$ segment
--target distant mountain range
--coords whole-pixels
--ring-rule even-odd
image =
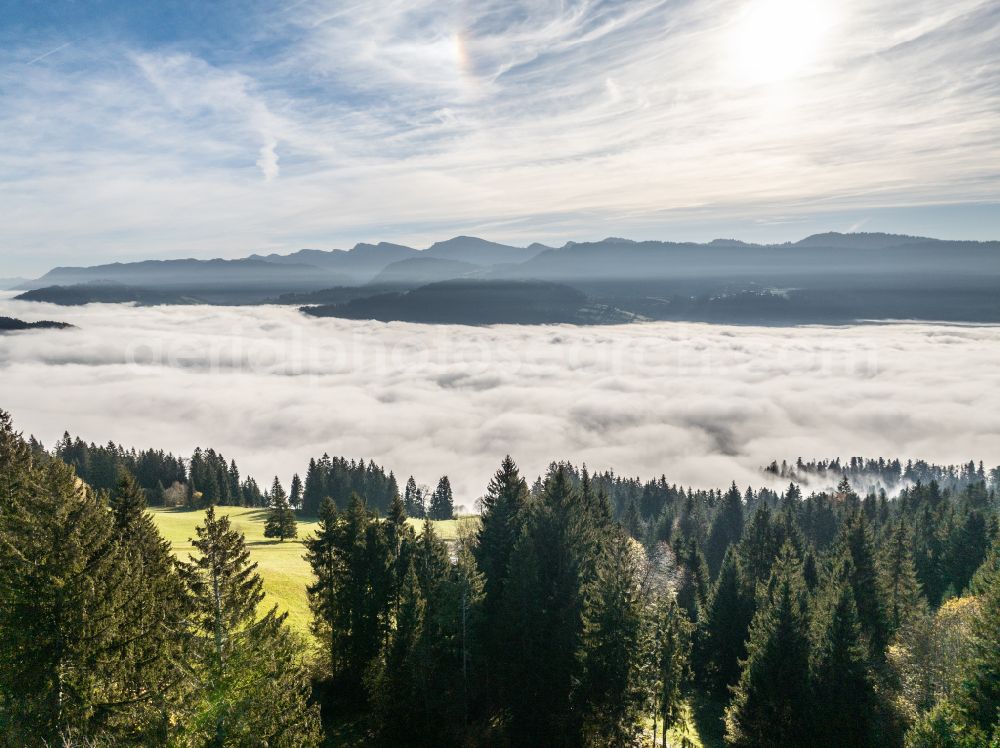
[[[348,250],[305,249],[286,255],[254,255],[241,259],[147,261],[54,269],[37,280],[20,284],[24,299],[68,304],[95,301],[133,301],[139,303],[290,303],[325,306],[324,312],[355,316],[365,309],[376,318],[420,317],[412,305],[432,302],[420,293],[401,303],[402,296],[427,285],[459,280],[471,283],[529,282],[515,293],[544,294],[541,282],[566,286],[583,295],[587,304],[651,319],[700,319],[787,323],[893,317],[973,321],[1000,321],[1000,242],[954,241],[879,233],[823,233],[792,243],[764,245],[726,238],[702,244],[608,238],[603,241],[517,247],[461,235],[422,250],[391,243],[359,244]],[[458,286],[437,286],[432,294],[435,306],[445,295],[459,294]],[[377,296],[395,311],[377,311],[368,299]],[[510,285],[499,295],[512,298]],[[485,285],[463,286],[485,292]],[[454,296],[456,308],[465,302]]]

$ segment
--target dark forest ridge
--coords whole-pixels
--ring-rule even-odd
[[[72,327],[69,323],[46,320],[32,322],[28,322],[18,319],[4,316],[0,316],[0,333],[11,331],[17,331],[33,329],[62,329]]]

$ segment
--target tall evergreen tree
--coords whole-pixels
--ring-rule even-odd
[[[882,587],[886,594],[885,606],[888,619],[889,632],[896,633],[913,615],[921,613],[927,606],[922,596],[911,552],[912,537],[901,519],[891,530],[882,549],[880,564]]]
[[[546,480],[539,497],[530,504],[523,531],[513,553],[505,602],[505,624],[514,635],[516,657],[509,658],[503,680],[502,699],[510,715],[509,730],[516,745],[570,746],[579,744],[581,713],[573,695],[582,675],[580,653],[583,631],[583,613],[587,589],[593,579],[597,537],[590,513],[582,510],[582,496],[573,486],[566,468],[559,466]]]
[[[303,485],[298,473],[293,474],[290,486],[288,502],[293,509],[298,509],[302,508],[303,490]]]
[[[678,559],[679,581],[677,591],[677,602],[684,610],[689,620],[697,622],[700,618],[710,589],[709,570],[696,540],[692,539],[682,543],[678,553]]]
[[[810,739],[809,652],[807,597],[801,577],[800,563],[790,546],[785,546],[776,564],[767,588],[763,590],[750,630],[747,646],[748,657],[742,664],[741,676],[726,714],[726,740],[729,745],[761,748],[806,745]]]
[[[654,629],[652,674],[653,678],[653,706],[662,728],[662,747],[667,748],[666,736],[668,729],[680,720],[690,672],[691,636],[691,624],[671,593],[666,593],[658,598],[654,612]]]
[[[425,514],[424,499],[422,492],[418,487],[412,474],[408,479],[405,487],[403,500],[405,510],[408,516],[418,518],[423,518]]]
[[[232,529],[228,517],[216,518],[214,509],[210,507],[193,543],[198,555],[180,564],[180,572],[193,601],[192,623],[195,632],[188,646],[189,664],[195,688],[182,723],[182,742],[192,745],[227,746],[262,745],[310,746],[319,743],[319,709],[309,704],[310,686],[307,673],[301,662],[302,650],[285,625],[286,613],[278,614],[276,605],[259,618],[257,610],[264,598],[263,586],[241,533]]]
[[[718,573],[724,556],[728,548],[738,542],[742,534],[744,517],[741,494],[734,481],[730,488],[723,497],[713,522],[705,548],[705,557],[713,579]]]
[[[411,557],[403,578],[395,624],[384,658],[378,662],[370,680],[369,693],[376,735],[386,744],[421,745],[425,737],[424,730],[416,727],[426,725],[426,694],[422,677],[422,660],[418,645],[423,628],[425,604]]]
[[[735,552],[731,549],[727,554],[699,622],[697,645],[698,655],[696,659],[703,684],[719,695],[726,695],[728,686],[735,685],[740,675],[740,662],[746,655],[746,641],[753,614],[753,599],[748,596]]]
[[[316,579],[306,586],[312,618],[310,629],[319,643],[323,662],[330,673],[337,672],[341,665],[341,639],[344,620],[340,604],[340,590],[346,569],[346,563],[343,557],[341,537],[342,527],[336,504],[327,496],[320,505],[318,527],[315,534],[305,539],[306,553],[305,557]]]
[[[294,510],[290,507],[287,497],[278,477],[275,476],[272,486],[270,498],[271,504],[264,530],[264,536],[270,538],[277,538],[282,542],[287,538],[297,538],[297,525]]]
[[[634,743],[640,724],[639,718],[646,698],[647,685],[644,681],[644,614],[640,583],[642,568],[641,549],[623,529],[612,536],[598,567],[593,592],[586,607],[583,646],[583,686],[578,698],[583,702],[585,713],[584,737],[590,744],[606,746],[628,746]]]
[[[513,551],[521,533],[528,496],[528,487],[509,454],[490,481],[482,501],[482,513],[476,543],[473,550],[477,564],[483,575],[484,589],[483,611],[485,639],[484,646],[487,668],[488,690],[493,691],[493,680],[511,651],[511,632],[500,621]]]
[[[124,580],[125,602],[122,611],[123,637],[119,648],[124,666],[119,681],[123,694],[110,720],[120,725],[117,732],[122,739],[137,744],[165,743],[170,730],[170,715],[183,695],[183,659],[188,637],[185,623],[189,610],[188,597],[177,571],[170,543],[161,537],[151,516],[146,510],[144,493],[130,473],[124,470],[110,500],[115,532],[118,538],[121,563],[127,572]]]
[[[884,661],[886,647],[889,640],[889,621],[885,606],[885,597],[882,587],[882,580],[878,573],[873,539],[867,520],[861,511],[855,510],[845,519],[838,542],[840,559],[851,562],[842,566],[849,575],[847,581],[853,591],[858,618],[873,663],[880,663]]]
[[[454,514],[454,500],[451,485],[447,476],[442,476],[439,481],[431,497],[428,512],[428,517],[433,520],[448,520],[453,518]]]
[[[849,570],[840,570],[831,577],[820,596],[814,622],[814,641],[811,666],[816,722],[811,741],[819,745],[863,748],[867,746],[888,743],[877,739],[878,708],[873,675],[870,669],[866,644],[862,637],[852,588],[846,581],[850,576]]]
[[[0,731],[11,745],[40,746],[67,736],[84,740],[106,737],[111,707],[123,697],[120,682],[126,670],[122,645],[129,634],[123,630],[127,590],[126,573],[115,538],[113,519],[103,499],[78,482],[72,468],[57,459],[35,461],[20,436],[14,432],[8,415],[0,410]]]
[[[458,745],[468,717],[471,653],[470,633],[475,627],[475,611],[481,595],[481,583],[470,556],[459,547],[456,562],[452,564],[447,546],[438,538],[430,521],[426,520],[415,551],[415,570],[422,596],[425,602],[423,624],[417,644],[417,659],[419,683],[423,689],[422,732],[427,745]]]
[[[769,579],[772,566],[783,544],[778,538],[771,512],[766,503],[761,503],[752,516],[736,549],[740,566],[748,587],[749,594],[754,595],[758,584],[764,583]]]
[[[973,590],[979,598],[979,609],[973,621],[972,634],[969,644],[970,652],[964,668],[965,673],[955,698],[956,707],[962,724],[975,735],[992,746],[1000,742],[1000,543],[997,543],[974,578]]]

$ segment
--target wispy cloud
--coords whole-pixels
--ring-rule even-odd
[[[0,125],[8,136],[0,146],[0,194],[14,219],[0,227],[0,253],[42,266],[83,251],[89,259],[141,255],[240,254],[255,249],[334,245],[362,239],[398,239],[419,243],[460,231],[487,231],[497,239],[562,241],[613,234],[710,237],[730,227],[756,227],[761,238],[787,238],[806,218],[843,213],[836,226],[857,224],[892,208],[996,202],[1000,161],[1000,8],[987,0],[865,2],[861,0],[708,0],[442,3],[431,0],[304,2],[240,19],[240,34],[218,47],[212,29],[190,27],[175,40],[114,35],[52,48],[52,40],[12,43],[0,58]]]
[[[32,65],[62,50],[69,46],[72,42],[66,42],[27,61],[25,65]]]

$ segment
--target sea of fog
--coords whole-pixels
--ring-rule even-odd
[[[1000,462],[1000,327],[897,323],[840,327],[765,328],[678,323],[654,323],[607,327],[539,326],[433,326],[308,318],[288,307],[248,307],[92,305],[68,308],[14,301],[0,297],[0,316],[69,321],[78,329],[30,331],[0,335],[0,407],[12,413],[18,428],[50,445],[66,430],[89,441],[161,448],[188,456],[195,446],[216,448],[263,484],[277,473],[285,483],[321,453],[376,460],[403,481],[411,474],[423,485],[449,474],[459,503],[471,507],[504,454],[510,453],[531,479],[557,459],[644,477],[665,474],[670,481],[704,487],[763,482],[758,468],[772,460],[859,455],[909,457],[948,462],[983,459],[992,466]]]

